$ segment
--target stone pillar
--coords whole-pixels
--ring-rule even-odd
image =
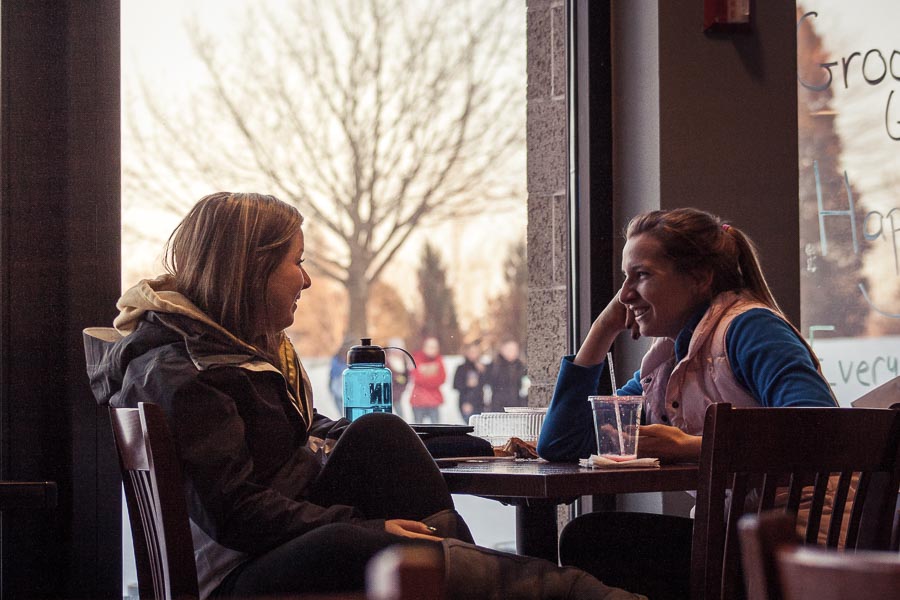
[[[569,232],[566,190],[567,166],[567,70],[566,51],[567,31],[566,4],[564,0],[527,0],[527,170],[528,214],[527,237],[529,282],[527,364],[532,384],[529,395],[529,405],[546,406],[550,401],[558,370],[560,357],[567,351],[569,319],[568,314]]]

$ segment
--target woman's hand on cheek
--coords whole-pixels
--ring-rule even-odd
[[[638,453],[639,457],[650,457],[672,462],[686,461],[695,462],[699,459],[702,437],[688,434],[675,427],[657,424],[641,425],[639,430]]]
[[[637,340],[640,336],[639,327],[632,310],[628,308],[621,298],[624,287],[624,283],[623,286],[617,294],[614,300],[621,308],[621,311],[624,312],[624,329],[630,330],[632,339]]]
[[[604,329],[613,331],[616,334],[629,328],[634,322],[634,317],[631,313],[620,300],[621,289],[610,301],[594,322],[594,326],[598,326]]]
[[[630,330],[632,340],[636,340],[640,338],[639,324],[636,321],[634,314],[632,310],[626,308],[626,329]]]
[[[610,301],[593,322],[587,336],[574,360],[576,364],[588,366],[600,364],[605,358],[617,336],[627,329],[632,329],[632,338],[637,339],[637,326],[633,314],[619,300],[621,290]]]

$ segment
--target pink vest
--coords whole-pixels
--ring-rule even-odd
[[[648,422],[672,425],[692,435],[702,435],[706,407],[713,402],[728,401],[736,407],[754,407],[760,404],[734,377],[727,354],[725,339],[729,327],[734,318],[753,308],[771,308],[740,293],[724,292],[713,299],[708,310],[696,327],[686,355],[679,363],[675,365],[674,342],[667,338],[657,338],[642,360],[641,376]]]
[[[727,354],[725,339],[729,327],[734,318],[753,308],[765,308],[784,319],[781,314],[765,305],[736,292],[725,292],[714,298],[708,310],[695,329],[686,356],[675,365],[674,342],[666,337],[656,339],[642,361],[641,372],[648,422],[672,425],[692,435],[702,435],[706,408],[713,402],[727,401],[738,407],[758,407],[759,403],[734,377]],[[837,478],[831,477],[821,520],[819,544],[825,543],[832,510],[832,499],[836,490]],[[810,497],[805,491],[798,512],[798,531],[802,532],[807,522]],[[780,490],[776,495],[775,506],[784,506],[787,502],[786,490]],[[855,494],[857,479],[855,475],[848,494],[851,499]],[[845,518],[839,547],[843,547],[847,522]],[[818,359],[812,354],[813,359],[818,368]]]

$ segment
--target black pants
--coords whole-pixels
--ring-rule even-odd
[[[579,516],[566,526],[560,537],[560,560],[563,565],[579,567],[611,586],[619,587],[648,596],[652,600],[683,600],[690,596],[691,553],[693,520],[677,516],[624,512],[596,512]]]
[[[340,504],[356,506],[368,519],[400,518],[418,520],[454,506],[444,481],[431,456],[418,437],[404,421],[392,414],[376,413],[360,417],[347,428],[334,448],[324,468],[311,487],[308,500],[323,506]],[[364,590],[365,565],[378,551],[397,543],[424,543],[389,534],[384,531],[346,523],[336,523],[317,528],[245,563],[230,573],[216,591],[215,596],[233,597],[312,592],[321,593]]]

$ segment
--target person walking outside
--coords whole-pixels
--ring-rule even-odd
[[[527,405],[527,395],[524,391],[527,374],[526,364],[520,359],[520,348],[518,342],[510,339],[503,342],[497,356],[491,364],[488,373],[488,382],[491,387],[491,410],[495,412],[503,412],[505,407],[518,407]]]
[[[440,353],[440,345],[438,339],[433,336],[428,336],[423,340],[422,348],[413,355],[416,365],[413,371],[413,387],[410,402],[413,414],[413,423],[424,423],[428,421],[432,423],[438,423],[439,407],[443,404],[444,400],[440,387],[446,380],[446,372],[443,359]]]
[[[459,408],[464,422],[468,423],[470,417],[474,414],[480,414],[484,409],[484,388],[486,380],[486,366],[480,362],[481,353],[479,345],[475,343],[469,343],[464,350],[464,361],[455,370],[453,385],[459,394]]]

